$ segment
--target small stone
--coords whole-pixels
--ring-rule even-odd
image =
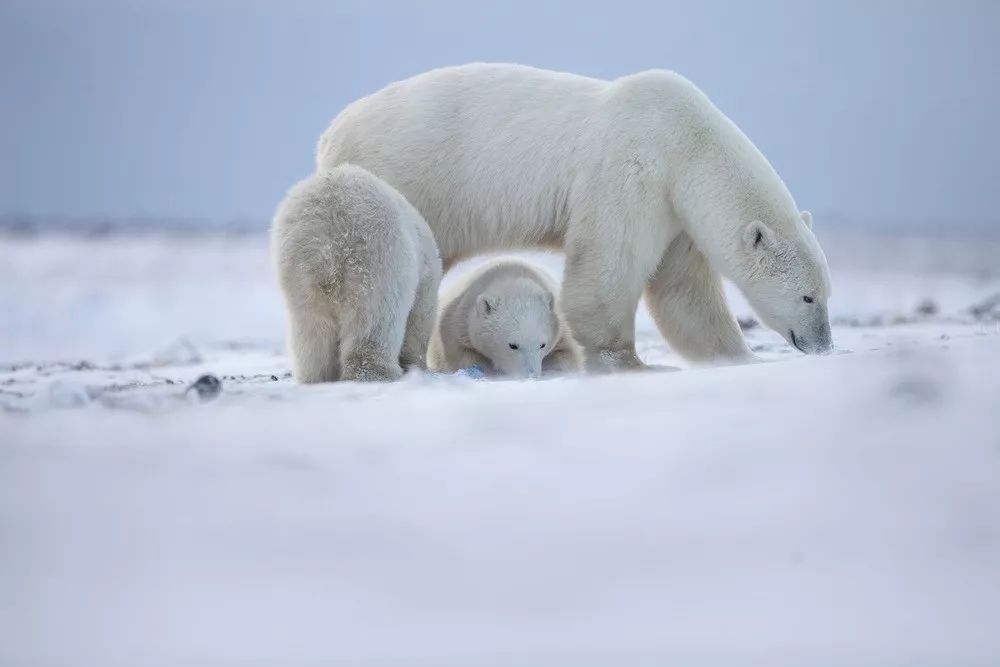
[[[215,375],[207,374],[200,377],[193,383],[188,388],[185,393],[194,390],[201,401],[209,401],[218,397],[222,389],[222,383]]]
[[[916,308],[916,314],[929,317],[938,314],[939,310],[938,305],[931,299],[928,298],[921,301]]]

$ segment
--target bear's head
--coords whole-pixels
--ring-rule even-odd
[[[782,225],[755,220],[744,226],[739,252],[739,286],[764,324],[781,334],[794,347],[806,354],[822,354],[830,351],[833,346],[827,303],[831,290],[829,272],[825,256],[812,231],[812,220],[809,211],[804,211],[793,221]]]
[[[537,378],[541,376],[542,360],[552,349],[558,334],[558,321],[554,312],[553,295],[545,291],[529,290],[482,294],[477,297],[470,324],[469,337],[476,350],[488,358],[498,374],[516,378]]]

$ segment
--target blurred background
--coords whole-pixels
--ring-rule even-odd
[[[158,0],[5,0],[0,7],[0,217],[8,227],[105,224],[264,228],[288,186],[311,171],[315,141],[332,117],[348,103],[393,81],[436,67],[475,61],[510,61],[610,79],[647,68],[673,68],[695,81],[757,144],[786,181],[801,206],[815,212],[820,226],[860,227],[894,233],[998,235],[1000,220],[993,198],[1000,134],[993,126],[1000,114],[1000,90],[996,85],[1000,3],[989,1],[930,2],[901,0],[831,2],[757,1],[562,3],[516,0],[501,3],[429,2]]]

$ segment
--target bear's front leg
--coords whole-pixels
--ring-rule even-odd
[[[576,340],[583,347],[584,367],[589,374],[646,368],[635,350],[635,315],[645,281],[655,267],[655,259],[650,260],[644,251],[636,249],[623,249],[616,245],[602,246],[600,242],[590,239],[580,239],[567,244],[566,263],[561,299],[563,312]]]
[[[688,361],[715,363],[744,363],[754,361],[755,357],[749,349],[738,324],[728,307],[720,276],[711,266],[686,232],[682,232],[670,243],[657,269],[648,281],[645,294],[647,306],[661,333],[675,352]]]
[[[565,344],[558,344],[553,351],[542,360],[542,370],[543,374],[568,374],[580,372],[581,362],[581,356],[578,350]]]

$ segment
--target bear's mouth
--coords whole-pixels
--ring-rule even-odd
[[[804,349],[800,346],[797,340],[794,330],[790,330],[790,336],[792,345],[801,352],[806,353]]]

